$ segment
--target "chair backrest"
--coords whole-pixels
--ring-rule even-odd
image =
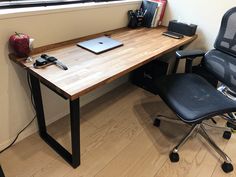
[[[220,30],[216,40],[214,46],[216,49],[228,54],[232,56],[236,57],[236,7],[235,7],[233,8],[232,8],[225,13],[222,19],[221,24]]]

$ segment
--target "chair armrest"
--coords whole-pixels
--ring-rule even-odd
[[[176,57],[177,59],[188,58],[193,59],[197,57],[200,57],[205,55],[205,51],[199,50],[178,50],[180,51],[176,51]]]

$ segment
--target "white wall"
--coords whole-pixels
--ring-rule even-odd
[[[16,31],[28,34],[35,39],[35,47],[41,46],[53,43],[59,42],[105,31],[123,27],[127,25],[127,10],[139,8],[140,2],[136,2],[121,4],[119,3],[112,6],[101,6],[94,8],[93,7],[78,9],[75,8],[71,10],[65,9],[61,11],[45,11],[37,13],[24,13],[7,15],[0,15],[0,33],[1,37],[0,48],[0,78],[1,82],[0,91],[0,147],[1,150],[16,134],[20,130],[32,119],[34,115],[30,101],[30,95],[26,80],[26,72],[21,68],[8,59],[8,37]],[[46,88],[43,86],[43,94],[46,114],[48,122],[51,122],[62,116],[68,114],[68,106],[67,102],[57,96]],[[126,82],[125,78],[121,78],[121,79],[86,96],[81,99],[82,105],[86,103],[123,82]],[[35,124],[28,129],[27,129],[21,137],[22,138],[37,130],[36,124]]]

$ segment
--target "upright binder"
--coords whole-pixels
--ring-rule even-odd
[[[144,0],[142,3],[141,7],[142,11],[146,12],[145,13],[144,20],[144,26],[147,27],[152,27],[153,18],[154,20],[156,13],[157,15],[158,6],[158,2],[146,0]]]

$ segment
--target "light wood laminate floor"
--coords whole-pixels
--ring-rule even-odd
[[[190,129],[185,125],[179,125],[162,122],[161,127],[157,128],[152,125],[153,119],[156,114],[164,114],[170,116],[174,115],[161,100],[160,98],[130,84],[125,84],[82,108],[81,129],[81,165],[75,170],[63,160],[47,145],[40,139],[38,134],[35,134],[18,143],[4,153],[0,155],[0,162],[4,170],[6,177],[106,177],[209,177],[236,176],[236,170],[228,175],[221,171],[221,162],[216,154],[205,144],[199,136],[191,139],[180,151],[180,159],[179,163],[171,163],[168,156],[170,150],[181,138]],[[49,126],[49,132],[60,142],[67,148],[70,148],[69,119],[67,116],[54,123]],[[234,135],[229,141],[223,139],[221,130],[209,129],[209,133],[214,138],[217,143],[232,159],[236,169],[236,139]]]

